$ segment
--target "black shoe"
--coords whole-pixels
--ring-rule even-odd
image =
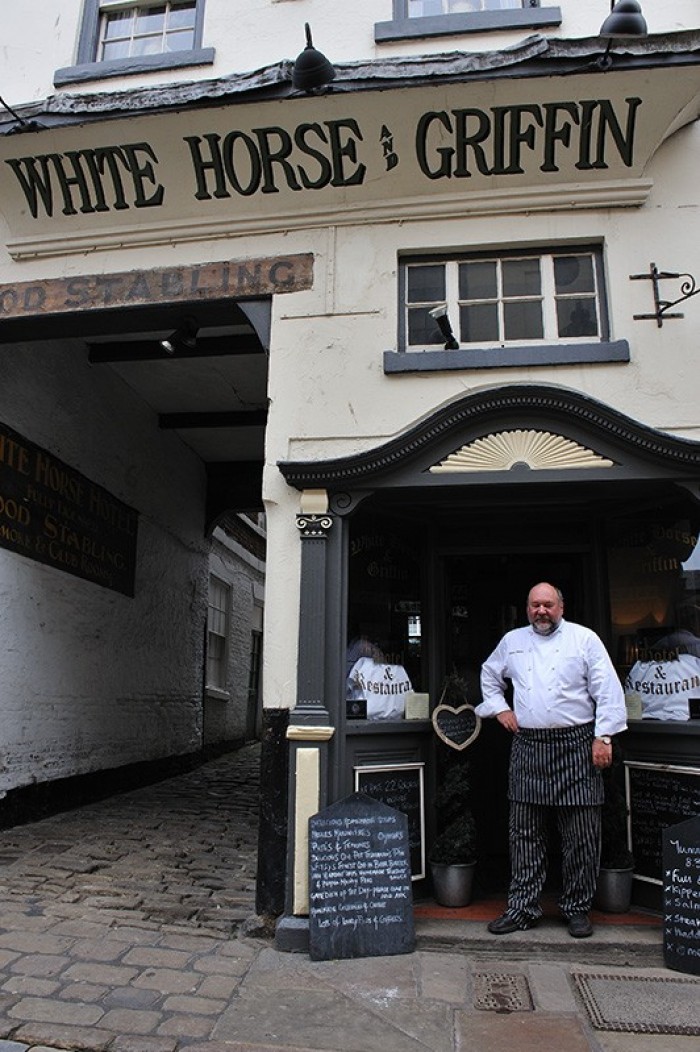
[[[487,929],[490,933],[499,935],[512,933],[518,931],[528,930],[536,925],[537,921],[533,919],[525,919],[520,922],[505,914],[487,924]]]
[[[593,935],[593,927],[587,914],[582,913],[572,915],[568,919],[568,930],[570,935],[575,938],[585,938]]]

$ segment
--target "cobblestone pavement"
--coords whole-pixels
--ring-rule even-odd
[[[36,1045],[117,1052],[174,1052],[180,1041],[207,1037],[219,1012],[227,1003],[247,964],[264,944],[231,937],[254,913],[259,791],[259,745],[251,745],[171,779],[0,833],[0,1052],[17,1052]]]
[[[0,1052],[377,1052],[500,1052],[511,1047],[523,1052],[696,1052],[700,1035],[700,977],[675,976],[662,966],[660,920],[634,914],[597,921],[593,939],[572,940],[558,918],[548,915],[536,929],[496,939],[486,931],[486,919],[501,911],[490,898],[460,912],[416,904],[417,944],[415,952],[394,956],[312,962],[307,955],[277,952],[254,915],[259,787],[259,746],[248,746],[167,781],[0,833]]]

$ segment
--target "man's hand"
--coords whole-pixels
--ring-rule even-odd
[[[514,733],[517,731],[518,727],[517,720],[515,714],[512,710],[508,709],[495,715],[499,723],[506,729]]]
[[[603,742],[596,738],[593,743],[592,752],[592,760],[595,767],[602,768],[610,767],[612,760],[612,745]]]

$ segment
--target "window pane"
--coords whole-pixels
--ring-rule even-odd
[[[506,297],[539,295],[541,291],[540,262],[538,257],[525,259],[504,261],[502,266],[503,284],[503,293]]]
[[[148,33],[153,33],[162,32],[165,21],[165,5],[160,5],[156,7],[140,9],[137,14],[136,35],[142,35]]]
[[[166,36],[165,45],[165,51],[171,51],[188,50],[192,49],[194,40],[193,35],[193,30],[189,29],[183,31],[173,32],[168,32]]]
[[[459,268],[459,298],[463,300],[486,299],[494,299],[497,295],[497,274],[495,261],[486,261],[484,262],[473,262],[461,264]]]
[[[541,339],[543,335],[543,328],[542,313],[540,301],[522,301],[504,303],[504,335],[506,340]]]
[[[572,298],[558,300],[557,305],[558,335],[562,337],[571,337],[594,336],[598,334],[598,327],[594,300],[590,298]]]
[[[561,293],[580,293],[584,292],[593,293],[595,288],[592,256],[586,255],[584,256],[562,256],[554,257],[554,269],[556,292]]]
[[[469,343],[480,342],[491,342],[499,339],[498,322],[498,312],[496,304],[478,304],[469,306],[460,306],[460,341]]]
[[[108,40],[119,38],[129,37],[131,32],[131,25],[133,18],[133,12],[118,12],[105,15],[103,25],[103,39]]]
[[[151,54],[157,54],[162,53],[162,37],[159,35],[140,38],[136,38],[133,42],[131,56],[141,56]]]
[[[428,265],[424,266],[412,266],[408,268],[407,277],[407,302],[412,303],[420,302],[425,303],[441,303],[445,301],[445,267],[441,265]]]
[[[172,5],[170,15],[168,21],[168,28],[172,29],[193,28],[195,21],[195,7],[194,3]]]
[[[434,319],[429,316],[428,308],[417,308],[408,310],[408,341],[409,345],[441,344],[445,341]]]
[[[109,43],[105,43],[102,54],[102,60],[107,61],[129,57],[129,40]]]

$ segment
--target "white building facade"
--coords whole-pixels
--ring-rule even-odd
[[[311,0],[60,1],[51,20],[36,0],[6,18],[0,187],[4,248],[0,256],[2,536],[0,567],[5,788],[191,751],[202,739],[202,674],[211,536],[223,515],[265,509],[267,528],[264,671],[265,747],[260,909],[281,913],[279,945],[303,944],[308,906],[307,818],[353,790],[357,767],[419,763],[426,774],[426,838],[431,839],[434,735],[429,716],[448,672],[458,670],[476,701],[479,666],[505,629],[519,622],[528,588],[542,578],[563,587],[569,615],[601,633],[628,687],[631,720],[626,749],[637,778],[661,763],[678,766],[693,800],[700,742],[693,683],[686,684],[687,708],[666,720],[644,720],[645,683],[674,674],[635,667],[687,655],[698,591],[697,519],[700,459],[696,347],[700,300],[691,298],[697,269],[700,27],[695,0],[643,5],[647,32],[637,23],[615,40],[599,35],[610,4],[364,0],[345,6]],[[375,721],[348,715],[345,684],[347,643],[359,633],[392,654],[428,705],[412,719]],[[485,885],[504,880],[504,747],[489,729],[473,749]],[[315,87],[291,82],[306,23],[334,71]],[[641,865],[640,894],[658,885],[656,861]]]

